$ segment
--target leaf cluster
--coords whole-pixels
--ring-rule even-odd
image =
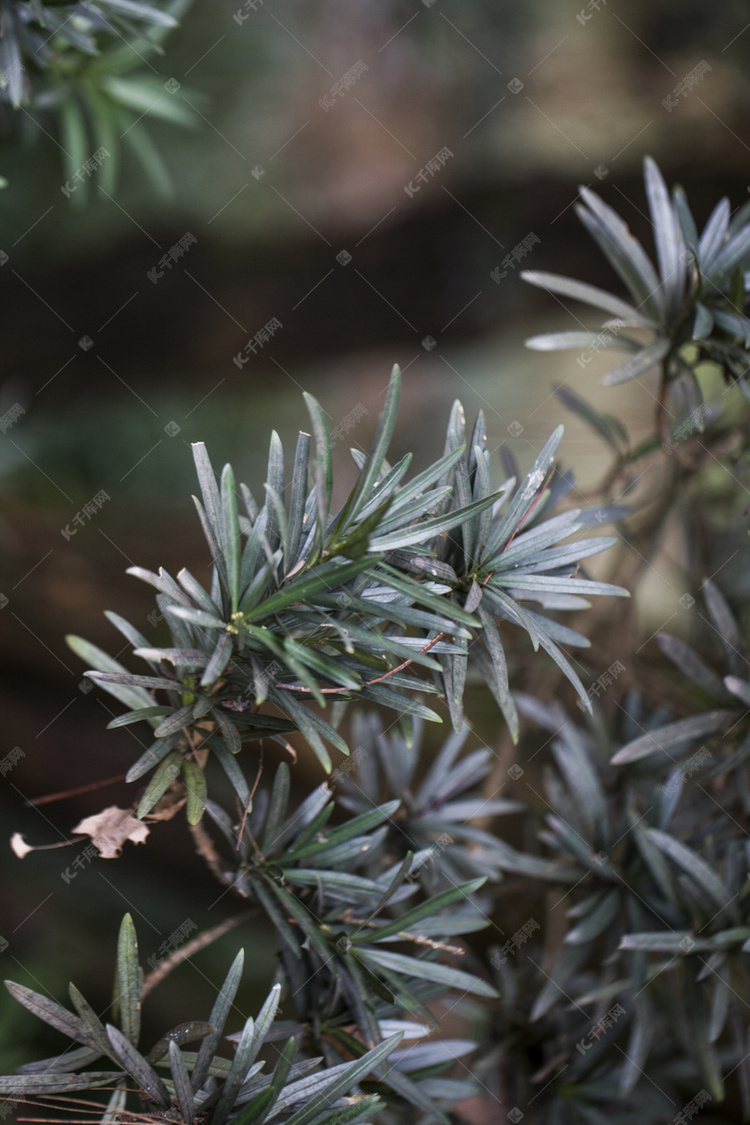
[[[581,188],[577,214],[628,291],[629,301],[584,282],[542,272],[526,272],[523,279],[554,294],[580,302],[611,314],[598,331],[565,331],[534,336],[526,345],[537,350],[578,349],[589,363],[594,350],[626,351],[629,357],[606,373],[602,382],[611,386],[642,376],[659,365],[661,371],[660,405],[663,410],[668,392],[681,402],[677,441],[686,437],[684,419],[690,417],[688,430],[702,432],[708,412],[696,371],[700,364],[709,361],[719,369],[727,382],[737,385],[746,398],[750,398],[750,387],[745,377],[750,361],[750,320],[745,314],[750,263],[750,203],[732,213],[727,197],[718,202],[700,235],[683,189],[677,185],[670,195],[657,164],[648,156],[644,163],[644,179],[657,260],[654,265],[623,219],[588,188]]]
[[[129,148],[155,188],[164,195],[171,190],[169,173],[143,119],[147,116],[179,126],[194,127],[199,119],[178,84],[173,87],[154,72],[141,73],[142,63],[163,52],[162,41],[176,27],[192,0],[168,0],[163,6],[143,0],[105,0],[56,3],[52,0],[6,0],[0,32],[0,101],[17,110],[25,105],[50,118],[58,132],[68,196],[75,207],[85,205],[90,186],[89,176],[82,174],[96,152],[101,156],[95,163],[98,185],[109,194],[115,189],[123,144]]]

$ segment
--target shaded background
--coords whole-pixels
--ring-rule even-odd
[[[77,821],[111,803],[130,805],[134,791],[122,784],[30,810],[25,800],[123,773],[133,760],[132,732],[104,730],[117,708],[107,695],[82,690],[82,666],[63,643],[74,631],[117,654],[121,640],[101,614],[108,607],[130,619],[156,645],[164,635],[147,588],[123,573],[130,564],[204,574],[208,559],[189,497],[194,488],[190,441],[206,440],[216,465],[231,459],[239,479],[258,489],[272,426],[288,445],[306,421],[301,390],[317,395],[334,426],[356,409],[362,418],[335,450],[345,483],[348,445],[367,446],[393,362],[404,369],[404,395],[393,455],[414,449],[417,470],[440,452],[449,404],[459,395],[470,417],[485,409],[492,449],[507,442],[525,468],[563,414],[552,385],[563,382],[627,422],[635,439],[649,431],[654,408],[649,378],[605,391],[597,385],[607,357],[581,365],[574,354],[541,355],[523,350],[532,332],[570,326],[571,314],[552,298],[519,282],[520,268],[545,269],[612,286],[610,271],[574,217],[578,184],[593,185],[651,247],[640,174],[645,152],[658,159],[668,182],[683,182],[700,226],[722,193],[737,207],[748,198],[750,28],[746,3],[529,0],[523,5],[459,0],[247,0],[197,0],[150,69],[164,82],[164,98],[184,99],[199,119],[194,131],[154,123],[150,130],[174,177],[172,197],[161,197],[125,157],[114,197],[89,177],[89,205],[81,210],[65,194],[54,120],[24,110],[3,119],[0,296],[3,320],[1,416],[18,403],[25,411],[0,438],[0,601],[3,725],[0,759],[19,746],[24,756],[0,780],[3,828],[41,844],[66,840]],[[232,912],[190,850],[182,820],[156,827],[146,847],[127,845],[122,860],[72,863],[79,845],[18,859],[2,847],[1,974],[61,998],[70,976],[99,1007],[106,1007],[118,921],[125,908],[134,912],[144,962],[186,918],[206,928]],[[153,1030],[204,1013],[238,942],[232,933],[161,986],[162,1010]],[[0,1061],[5,1071],[30,1057],[36,1024],[22,1009],[0,996]],[[644,635],[681,617],[677,563],[655,573],[642,609]],[[561,455],[584,486],[599,478],[604,449],[571,417]],[[273,972],[274,952],[264,932],[243,934],[262,994]],[[665,108],[678,83],[703,60],[711,67],[689,93]],[[187,250],[168,270],[158,262],[185,234]],[[341,97],[330,91],[358,62],[361,73]],[[311,763],[298,771],[303,787],[323,780]],[[83,509],[102,489],[110,498],[92,515]],[[525,239],[524,260],[502,264]]]

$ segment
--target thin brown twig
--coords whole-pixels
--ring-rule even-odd
[[[255,911],[251,910],[225,920],[214,927],[202,933],[175,951],[145,978],[141,995],[145,998],[158,984],[182,962],[220,938],[226,933],[253,915]]]
[[[75,796],[125,780],[126,774],[123,773],[114,777],[98,781],[82,786],[67,790],[45,795],[25,801],[25,806],[30,807],[65,799]]]
[[[190,830],[197,852],[204,860],[214,876],[224,885],[231,885],[231,881],[227,877],[221,858],[208,834],[201,824],[190,825]]]

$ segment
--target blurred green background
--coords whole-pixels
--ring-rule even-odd
[[[551,390],[562,382],[626,421],[636,438],[650,430],[653,411],[648,379],[609,390],[598,386],[606,355],[583,367],[572,353],[541,355],[523,350],[525,336],[572,325],[563,306],[519,281],[521,268],[545,269],[611,286],[609,270],[580,227],[573,209],[579,184],[593,185],[651,247],[641,180],[643,154],[654,155],[669,182],[683,182],[700,224],[723,193],[737,206],[748,198],[750,25],[743,2],[532,0],[518,6],[482,0],[196,0],[159,56],[143,66],[171,98],[193,109],[198,127],[187,130],[143,117],[172,177],[172,194],[159,194],[125,150],[113,194],[89,175],[87,207],[65,194],[56,118],[40,110],[3,108],[0,209],[1,417],[20,405],[24,411],[0,436],[0,509],[3,732],[0,759],[19,746],[24,755],[0,780],[4,829],[0,958],[4,975],[62,999],[71,976],[99,1009],[106,1007],[119,917],[132,910],[145,961],[186,918],[204,929],[233,911],[193,854],[182,820],[156,826],[146,847],[127,845],[121,860],[88,862],[63,879],[80,845],[16,859],[6,841],[17,830],[35,844],[63,842],[79,819],[111,804],[129,805],[135,795],[123,783],[31,809],[26,800],[122,774],[133,760],[132,734],[107,730],[110,697],[80,690],[83,669],[64,644],[65,633],[76,632],[116,653],[122,646],[101,611],[114,608],[157,643],[163,636],[148,589],[123,573],[130,564],[204,574],[208,560],[189,497],[194,488],[190,441],[206,440],[216,466],[231,459],[239,479],[259,488],[271,428],[278,429],[287,448],[307,421],[300,392],[319,397],[334,426],[362,404],[367,411],[336,449],[343,487],[354,471],[346,447],[367,445],[393,362],[405,371],[404,399],[393,453],[414,449],[417,469],[440,452],[449,404],[459,395],[470,417],[484,408],[493,449],[506,442],[525,468],[563,413]],[[148,1025],[159,1035],[169,1022],[202,1016],[239,940],[233,932],[161,985],[162,1013]],[[0,1069],[7,1071],[43,1048],[33,1018],[0,995]],[[606,453],[574,418],[567,418],[562,460],[585,486],[599,478]],[[266,990],[275,954],[263,932],[241,932],[257,974],[254,996]],[[656,627],[682,613],[667,567],[652,582]],[[701,61],[711,67],[685,96],[673,91]],[[302,787],[323,779],[305,760],[297,774]],[[102,490],[110,497],[91,515],[83,509]],[[181,238],[185,253],[158,265]],[[60,1044],[54,1033],[43,1041],[50,1053]]]

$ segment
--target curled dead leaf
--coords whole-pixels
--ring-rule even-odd
[[[130,811],[111,806],[99,813],[83,819],[72,831],[76,834],[85,834],[91,836],[92,841],[99,851],[102,858],[117,858],[124,843],[129,840],[135,843],[144,843],[150,829],[141,821],[133,817]]]

